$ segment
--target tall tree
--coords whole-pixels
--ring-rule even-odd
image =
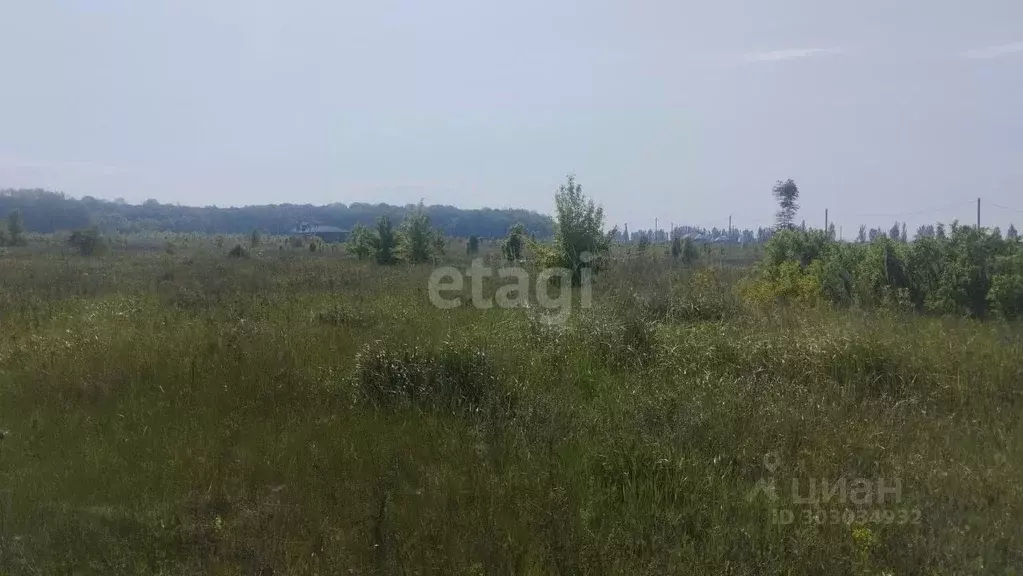
[[[477,254],[479,250],[479,239],[476,235],[472,235],[468,238],[467,247],[467,254],[470,256]]]
[[[502,251],[506,259],[513,262],[521,259],[522,255],[522,250],[524,243],[524,235],[525,231],[524,227],[521,223],[517,223],[509,230],[509,234],[502,246]]]
[[[1006,233],[1006,238],[1009,240],[1016,241],[1018,238],[1018,232],[1014,225],[1010,223],[1010,225]]]
[[[903,244],[908,242],[907,231],[907,227],[905,222],[903,222],[901,226],[901,229],[900,240]]]
[[[429,218],[424,212],[422,202],[418,209],[408,214],[399,229],[399,249],[404,260],[414,264],[426,262],[430,259],[433,246],[433,231],[430,226]]]
[[[857,237],[857,242],[861,243],[865,243],[867,240],[867,233],[866,226],[861,224],[859,227]]]
[[[355,255],[358,260],[363,260],[367,258],[372,254],[374,250],[372,232],[362,224],[358,224],[353,228],[346,244],[346,250],[351,254]]]
[[[889,237],[893,240],[898,241],[900,236],[901,230],[900,226],[897,221],[888,232]]]
[[[597,264],[596,259],[609,250],[611,238],[617,229],[608,234],[603,231],[604,223],[604,212],[602,207],[596,205],[593,200],[584,196],[582,185],[575,181],[575,175],[569,174],[565,183],[561,185],[555,195],[556,215],[556,228],[554,246],[561,265],[573,271],[573,282],[579,281],[583,268],[592,268]]]
[[[432,235],[432,256],[435,262],[436,262],[438,258],[446,253],[447,243],[447,239],[440,230],[434,228]]]
[[[799,198],[799,190],[792,178],[784,181],[778,180],[772,191],[772,192],[779,205],[779,210],[776,215],[777,227],[783,229],[792,227],[794,218],[799,208],[798,200]]]
[[[394,255],[396,243],[394,231],[389,216],[383,215],[378,218],[376,225],[376,236],[374,239],[375,257],[378,264],[388,265],[396,263],[395,253]]]

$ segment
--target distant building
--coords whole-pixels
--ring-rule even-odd
[[[322,225],[305,222],[301,222],[286,233],[290,236],[317,237],[326,242],[343,242],[347,235],[347,231],[337,227],[326,225]]]

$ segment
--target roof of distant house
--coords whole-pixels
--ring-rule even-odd
[[[348,231],[334,226],[313,224],[309,223],[303,223],[288,231],[289,234],[307,234],[330,233],[344,233]]]

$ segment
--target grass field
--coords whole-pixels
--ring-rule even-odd
[[[346,258],[340,252],[267,248],[248,258],[229,258],[207,240],[172,249],[116,247],[104,256],[82,257],[57,248],[11,249],[0,258],[0,518],[0,574],[1023,574],[1023,341],[1017,324],[905,315],[899,312],[785,308],[750,310],[732,291],[756,254],[704,254],[701,266],[683,267],[660,255],[622,255],[594,281],[592,308],[574,309],[566,325],[547,324],[540,308],[433,308],[427,294],[431,265],[383,267]],[[451,255],[448,262],[466,267],[469,259]]]

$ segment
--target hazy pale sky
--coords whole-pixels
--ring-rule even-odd
[[[418,202],[553,210],[553,191],[570,170],[607,212],[609,222],[645,229],[672,221],[718,227],[769,225],[775,208],[770,192],[775,179],[794,178],[803,193],[801,217],[821,227],[825,207],[849,238],[859,223],[890,227],[896,213],[912,227],[927,220],[976,219],[971,199],[983,197],[985,225],[1023,224],[1023,215],[993,205],[1023,209],[1023,3],[1018,0],[699,0],[518,0],[510,2],[455,0],[0,0],[0,187],[46,187],[73,195],[223,206],[266,203]]]

